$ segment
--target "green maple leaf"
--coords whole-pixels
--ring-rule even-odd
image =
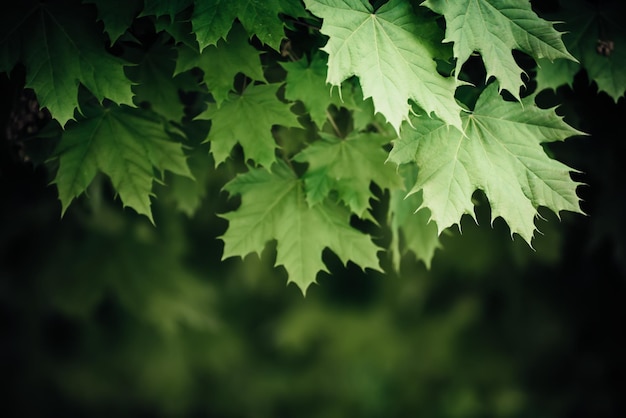
[[[581,133],[568,125],[551,110],[538,109],[532,96],[522,100],[522,106],[516,103],[503,101],[493,83],[485,89],[479,98],[474,111],[463,118],[464,134],[451,130],[441,121],[424,118],[415,121],[416,130],[407,131],[404,137],[395,142],[389,159],[399,164],[412,161],[416,162],[419,168],[416,183],[410,193],[423,192],[423,206],[431,210],[431,218],[437,225],[439,232],[454,224],[459,224],[464,213],[474,216],[472,198],[473,191],[480,189],[484,191],[491,205],[493,219],[501,216],[508,224],[512,234],[517,233],[530,244],[535,230],[534,220],[539,206],[546,206],[557,214],[562,210],[581,213],[576,192],[577,183],[570,178],[571,168],[547,156],[540,143],[560,140]]]
[[[295,157],[295,161],[306,162],[310,164],[304,177],[308,203],[313,206],[322,202],[327,198],[332,190],[337,192],[339,198],[357,215],[363,217],[370,206],[369,201],[374,196],[370,189],[371,182],[376,183],[380,188],[394,190],[402,187],[402,182],[393,165],[385,164],[387,154],[382,147],[390,142],[388,138],[374,133],[354,133],[343,140],[320,132],[322,139],[312,143]]]
[[[225,100],[233,89],[234,79],[238,73],[243,73],[253,80],[260,81],[265,81],[263,70],[260,59],[260,52],[250,45],[247,35],[240,25],[234,25],[226,41],[219,41],[216,46],[209,46],[200,53],[190,47],[183,47],[179,50],[175,73],[176,74],[186,71],[195,67],[202,69],[204,73],[203,79],[216,102],[218,106]]]
[[[390,246],[395,271],[400,271],[401,257],[409,251],[413,252],[418,259],[423,261],[427,268],[430,268],[431,262],[437,249],[441,247],[438,230],[436,224],[430,221],[430,212],[426,209],[415,210],[423,205],[422,193],[413,193],[407,196],[406,190],[411,188],[418,172],[417,165],[413,163],[400,165],[400,174],[404,179],[405,189],[394,189],[390,191],[389,215],[388,219],[392,235]]]
[[[229,222],[229,226],[222,238],[225,244],[223,258],[234,256],[244,257],[250,253],[261,253],[268,241],[277,240],[276,266],[283,265],[289,276],[289,282],[295,282],[305,294],[310,284],[315,283],[317,272],[326,270],[322,259],[322,253],[325,248],[330,248],[345,264],[349,259],[364,269],[369,268],[378,270],[377,248],[366,235],[352,228],[349,221],[349,212],[343,207],[327,200],[310,208],[305,199],[302,183],[282,161],[273,166],[272,172],[265,169],[254,169],[244,175],[239,175],[224,187],[230,194],[241,194],[242,205],[235,211],[223,215]]]
[[[543,59],[538,62],[537,75],[538,90],[549,88],[555,89],[564,84],[571,84],[575,75],[582,67],[586,70],[589,80],[597,83],[599,91],[604,91],[616,101],[626,93],[626,47],[626,34],[623,28],[626,26],[626,8],[622,2],[605,2],[594,4],[579,0],[573,0],[563,3],[561,12],[551,17],[564,21],[565,34],[563,39],[569,51],[580,60],[580,65],[565,64],[560,61],[552,63]],[[606,55],[598,51],[601,41],[612,44],[612,49],[608,47]]]
[[[95,4],[98,10],[98,17],[103,23],[106,31],[109,35],[112,44],[116,42],[119,37],[126,32],[133,22],[134,19],[142,9],[143,4],[143,0],[83,0],[84,3],[90,3]]]
[[[207,140],[211,142],[211,152],[217,165],[224,162],[229,156],[233,147],[239,142],[243,148],[246,159],[250,159],[263,166],[270,167],[275,160],[276,143],[272,135],[272,126],[277,125],[288,127],[300,127],[296,115],[290,111],[289,105],[280,101],[276,95],[280,84],[249,85],[241,95],[233,94],[218,108],[214,103],[210,103],[207,110],[198,116],[199,119],[208,119],[212,121],[211,128]]]
[[[284,24],[278,15],[282,14],[294,17],[307,16],[300,2],[295,2],[291,0],[242,0],[238,1],[226,0],[202,1],[196,0],[192,20],[193,29],[196,35],[201,50],[210,45],[215,45],[220,38],[225,38],[234,20],[238,19],[250,36],[256,35],[260,41],[279,51],[282,39],[285,38]]]
[[[155,169],[161,171],[167,170],[180,175],[191,177],[181,146],[170,139],[166,125],[150,111],[115,105],[108,108],[85,107],[84,111],[86,118],[67,127],[56,152],[59,158],[59,168],[55,179],[64,214],[73,199],[84,192],[98,172],[108,175],[124,206],[128,206],[153,221],[150,206]]]
[[[327,61],[318,54],[316,54],[309,63],[307,57],[294,62],[279,63],[287,71],[286,82],[285,97],[289,100],[295,101],[298,100],[302,102],[309,113],[313,122],[321,129],[327,119],[327,109],[331,104],[340,107],[343,105],[342,97],[347,95],[345,91],[341,96],[338,89],[331,89],[330,85],[326,83],[327,65]]]
[[[18,60],[26,66],[26,86],[35,90],[40,105],[49,109],[53,117],[63,125],[69,120],[74,118],[74,112],[78,105],[78,95],[79,83],[83,83],[101,102],[105,97],[119,104],[132,104],[131,83],[124,74],[125,61],[106,53],[102,36],[86,13],[89,7],[76,7],[75,3],[55,2],[51,3],[27,2],[9,12],[5,11],[0,21],[0,43],[3,51],[0,55],[4,69],[9,71]]]
[[[428,113],[432,112],[447,123],[461,129],[460,108],[454,98],[456,84],[454,78],[446,78],[438,74],[434,58],[440,56],[442,46],[432,39],[439,30],[432,19],[423,18],[415,13],[408,1],[391,0],[375,12],[369,2],[358,0],[304,0],[309,11],[324,19],[321,32],[331,37],[323,50],[329,53],[327,82],[338,87],[343,80],[355,75],[359,78],[365,98],[372,97],[376,112],[382,113],[398,133],[402,122],[408,119],[410,108],[409,100],[413,100]]]
[[[549,60],[564,58],[576,61],[568,52],[561,39],[561,34],[553,28],[553,24],[540,18],[532,11],[530,2],[513,0],[457,0],[453,1],[435,0],[428,0],[422,4],[439,14],[444,15],[446,20],[446,38],[443,42],[454,42],[454,55],[456,59],[456,76],[460,74],[462,66],[474,51],[481,53],[487,72],[487,79],[491,76],[495,76],[501,88],[507,90],[520,100],[520,87],[524,84],[521,80],[522,69],[516,64],[512,54],[512,49],[518,49],[536,58],[545,58]]]

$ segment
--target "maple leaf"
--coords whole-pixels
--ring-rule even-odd
[[[481,55],[487,71],[487,79],[491,76],[495,76],[501,89],[506,89],[520,101],[520,87],[524,84],[521,80],[522,69],[516,64],[512,54],[512,49],[518,49],[536,58],[546,58],[550,60],[564,58],[576,61],[568,52],[561,39],[561,34],[553,28],[553,24],[540,18],[532,11],[530,2],[505,0],[456,0],[452,2],[440,0],[428,0],[422,4],[437,13],[444,15],[446,20],[446,37],[443,42],[454,42],[454,55],[456,59],[456,77],[460,75],[462,66],[473,52],[478,51]]]
[[[447,123],[461,129],[460,108],[454,99],[455,85],[454,78],[446,78],[438,74],[434,58],[439,56],[442,46],[433,41],[433,33],[439,31],[433,19],[424,19],[415,13],[408,1],[391,0],[375,12],[369,2],[357,0],[305,0],[305,4],[310,11],[324,20],[320,31],[330,37],[323,50],[329,53],[327,82],[338,87],[343,80],[355,75],[359,78],[365,98],[372,97],[376,112],[382,113],[398,133],[403,120],[407,120],[410,109],[409,99],[413,100],[428,113],[432,112]]]
[[[547,156],[540,143],[560,140],[582,133],[569,126],[551,110],[540,109],[533,103],[534,97],[523,98],[521,107],[516,103],[502,101],[493,82],[482,93],[473,112],[463,118],[465,136],[460,132],[449,129],[443,122],[423,117],[415,121],[416,130],[407,131],[405,136],[394,143],[389,159],[399,164],[412,161],[416,161],[419,168],[416,183],[410,193],[423,192],[423,206],[431,210],[431,219],[436,222],[439,232],[454,224],[459,224],[462,215],[466,213],[475,217],[471,197],[476,189],[483,189],[490,203],[493,218],[502,217],[508,224],[512,234],[517,233],[530,244],[535,230],[534,220],[539,206],[546,206],[557,214],[562,210],[581,213],[576,188],[579,184],[570,178],[571,168]]]
[[[399,172],[404,180],[405,189],[391,189],[390,195],[388,221],[391,229],[391,235],[390,249],[395,270],[400,272],[400,262],[403,255],[410,251],[414,253],[418,260],[422,260],[428,269],[430,268],[431,262],[437,249],[441,247],[438,230],[436,224],[430,221],[430,211],[424,208],[416,211],[416,208],[420,208],[423,204],[422,193],[413,193],[407,196],[406,190],[410,190],[418,172],[417,164],[410,163],[399,166]]]
[[[597,4],[591,4],[585,1],[574,0],[563,3],[561,12],[550,16],[565,22],[563,27],[567,30],[563,37],[565,44],[570,52],[579,59],[580,64],[566,64],[560,60],[553,63],[543,59],[537,62],[537,82],[539,90],[550,88],[555,89],[562,85],[571,83],[581,67],[585,69],[589,80],[597,83],[599,91],[605,92],[617,102],[626,92],[626,73],[624,69],[626,65],[626,35],[623,29],[626,25],[626,8],[622,2],[604,2]]]
[[[216,102],[218,106],[225,100],[233,89],[234,78],[239,73],[243,73],[253,80],[260,81],[265,81],[260,59],[260,53],[253,47],[249,43],[246,33],[240,25],[234,25],[226,41],[219,41],[216,46],[209,46],[200,53],[194,49],[187,47],[179,48],[178,57],[176,64],[175,74],[197,67],[204,71],[203,79]]]
[[[249,85],[242,94],[232,94],[219,108],[213,103],[209,103],[208,109],[196,118],[201,119],[210,119],[212,123],[207,140],[211,142],[211,152],[217,165],[224,162],[230,154],[233,147],[238,143],[243,147],[245,158],[250,159],[263,166],[270,167],[275,160],[275,153],[276,143],[272,135],[272,126],[277,125],[288,127],[300,127],[296,115],[290,111],[289,105],[280,101],[276,95],[280,84]]]
[[[55,180],[62,205],[62,213],[66,211],[73,199],[84,192],[98,172],[108,175],[123,204],[146,216],[153,222],[150,206],[150,199],[153,181],[155,180],[154,168],[162,172],[167,170],[180,175],[192,177],[188,167],[180,144],[171,140],[165,124],[151,112],[126,106],[113,106],[108,108],[88,106],[83,109],[86,118],[78,123],[70,124],[64,132],[56,152],[59,159],[59,167]]]
[[[327,119],[327,109],[332,104],[338,107],[343,105],[342,99],[349,94],[344,93],[340,95],[338,89],[331,89],[330,85],[326,83],[327,65],[327,61],[318,54],[315,54],[310,63],[306,57],[294,62],[279,63],[287,72],[286,80],[285,97],[289,100],[295,101],[298,100],[302,102],[309,113],[313,122],[321,129]]]
[[[276,266],[283,265],[289,276],[288,282],[295,282],[305,295],[310,284],[315,283],[317,272],[326,270],[322,258],[322,253],[325,248],[330,248],[345,264],[349,259],[364,269],[369,268],[378,270],[377,248],[366,235],[352,228],[349,221],[350,213],[345,207],[333,203],[327,200],[310,208],[305,199],[302,181],[297,178],[284,162],[280,161],[272,167],[272,171],[264,169],[254,169],[237,177],[226,185],[225,189],[232,194],[241,194],[241,205],[236,211],[221,215],[229,221],[229,227],[221,238],[225,243],[223,259],[233,256],[245,257],[249,253],[261,254],[267,242],[275,239],[277,243]]]
[[[48,108],[52,115],[62,125],[74,117],[74,111],[78,105],[78,95],[79,83],[83,83],[101,102],[105,98],[119,104],[132,104],[131,82],[124,75],[124,66],[128,64],[105,51],[101,34],[85,15],[90,7],[72,7],[68,10],[64,2],[43,3],[39,2],[26,2],[8,13],[3,13],[0,23],[0,45],[12,45],[2,55],[2,67],[9,72],[18,59],[26,66],[26,86],[35,90],[40,106]]]
[[[307,16],[300,3],[289,0],[245,0],[239,1],[225,0],[203,1],[196,0],[192,20],[193,29],[196,35],[201,50],[210,45],[215,45],[220,38],[225,38],[233,22],[237,17],[250,36],[256,35],[260,41],[278,51],[284,35],[284,24],[278,15],[282,14],[294,17]]]
[[[112,44],[114,44],[119,38],[131,25],[134,19],[142,9],[144,0],[83,0],[84,3],[91,3],[97,6],[99,19],[103,22],[106,31],[109,35]]]
[[[385,164],[387,154],[382,147],[390,142],[386,137],[373,133],[354,133],[344,139],[339,138],[320,132],[321,139],[312,143],[293,158],[299,162],[307,162],[309,166],[304,177],[308,203],[312,206],[324,201],[333,189],[337,192],[339,198],[358,216],[363,217],[369,207],[369,199],[375,197],[369,188],[372,181],[382,188],[392,190],[402,188],[402,181],[393,165]]]

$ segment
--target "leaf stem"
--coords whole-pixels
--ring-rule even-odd
[[[343,138],[344,138],[344,136],[340,130],[333,117],[331,113],[327,110],[326,109],[326,114],[328,121],[329,121],[338,137]]]

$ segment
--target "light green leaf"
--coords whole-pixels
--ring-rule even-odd
[[[302,183],[283,162],[278,162],[271,172],[265,169],[254,169],[247,173],[238,176],[224,187],[230,194],[241,194],[242,205],[235,211],[223,215],[229,222],[229,226],[222,238],[225,244],[223,258],[234,256],[244,257],[250,253],[261,254],[267,242],[275,239],[277,243],[276,266],[283,265],[289,276],[289,282],[295,282],[305,294],[310,284],[315,283],[317,272],[326,270],[322,258],[322,253],[325,248],[330,248],[345,264],[349,259],[364,269],[369,268],[378,270],[377,248],[366,235],[352,228],[349,221],[349,212],[343,207],[326,201],[312,208],[306,203]]]
[[[553,28],[553,24],[540,18],[532,11],[530,2],[515,0],[457,0],[453,1],[435,0],[427,0],[423,5],[446,17],[446,38],[443,42],[454,42],[454,55],[456,59],[456,75],[459,76],[462,66],[473,52],[480,52],[487,71],[487,78],[495,75],[501,89],[506,89],[519,100],[520,96],[521,78],[522,70],[515,61],[512,54],[513,49],[520,50],[535,58],[545,58],[551,61],[560,58],[576,60],[566,49],[561,39],[561,34]]]
[[[296,115],[291,112],[288,104],[281,102],[276,95],[280,84],[267,84],[265,85],[249,85],[241,95],[233,94],[218,108],[215,104],[210,103],[207,110],[198,116],[198,119],[210,119],[212,123],[207,140],[211,142],[211,152],[217,165],[224,162],[230,154],[233,147],[238,143],[243,147],[245,157],[265,167],[270,167],[275,160],[276,143],[272,135],[272,126],[277,125],[288,127],[300,127]]]
[[[398,133],[403,121],[408,119],[411,106],[408,100],[413,100],[428,113],[433,113],[447,123],[461,130],[460,108],[454,99],[455,79],[442,77],[437,73],[434,58],[440,55],[442,46],[433,41],[433,34],[438,32],[436,24],[432,19],[425,19],[415,13],[409,2],[398,0],[391,0],[375,12],[367,1],[353,0],[304,0],[309,11],[324,19],[321,32],[331,37],[323,50],[329,53],[327,82],[338,87],[345,79],[355,75],[359,78],[365,98],[372,97],[376,112],[381,112]]]
[[[239,73],[243,73],[255,81],[265,81],[260,59],[260,52],[250,45],[246,33],[240,25],[234,25],[226,41],[220,40],[216,46],[209,46],[200,53],[186,46],[179,48],[175,74],[197,67],[203,70],[204,74],[203,79],[216,102],[219,107],[233,89],[234,78]]]
[[[385,164],[387,154],[382,147],[390,141],[386,137],[372,133],[354,133],[345,139],[341,139],[321,133],[322,139],[314,142],[293,158],[299,162],[307,162],[309,166],[304,177],[305,181],[308,203],[313,206],[324,201],[332,190],[337,192],[339,198],[358,216],[363,217],[370,206],[369,201],[374,196],[370,189],[372,181],[383,189],[395,190],[402,187],[402,181],[396,171],[396,167],[391,164]]]
[[[124,206],[128,206],[153,221],[150,206],[155,169],[162,173],[167,170],[180,175],[192,177],[180,144],[171,140],[161,119],[150,112],[125,106],[113,106],[109,108],[86,108],[86,119],[67,127],[56,152],[59,157],[59,168],[54,181],[57,185],[63,213],[67,210],[72,200],[84,192],[98,172],[108,175]]]
[[[410,193],[423,192],[423,206],[431,210],[431,218],[437,225],[439,233],[444,229],[454,224],[459,224],[463,213],[474,216],[472,198],[475,190],[480,189],[484,191],[491,205],[493,219],[501,216],[508,224],[512,234],[517,233],[530,244],[535,230],[534,220],[539,206],[546,206],[557,214],[562,210],[581,213],[576,188],[579,184],[570,178],[571,168],[547,156],[540,143],[561,140],[581,133],[568,125],[551,110],[540,109],[535,105],[533,97],[522,99],[522,106],[516,103],[503,101],[499,95],[495,84],[491,84],[480,96],[473,113],[463,117],[463,125],[465,134],[449,129],[443,122],[422,117],[414,121],[415,131],[407,131],[404,137],[395,142],[389,159],[399,164],[412,161],[416,162],[419,168],[416,183]]]

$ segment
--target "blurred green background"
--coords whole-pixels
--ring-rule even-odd
[[[582,172],[575,177],[588,185],[578,189],[588,217],[564,213],[561,220],[546,210],[533,249],[517,238],[512,241],[501,219],[489,228],[489,208],[477,194],[479,226],[465,218],[462,232],[446,232],[429,271],[409,253],[403,258],[401,272],[394,273],[388,255],[379,253],[386,274],[361,271],[353,265],[343,266],[330,251],[323,256],[332,274],[321,273],[305,299],[295,285],[287,285],[283,268],[274,268],[274,247],[269,244],[262,256],[220,261],[223,243],[218,239],[228,224],[219,215],[239,204],[219,190],[227,176],[219,171],[207,173],[208,197],[192,219],[176,209],[165,193],[154,205],[157,227],[114,202],[105,180],[95,182],[88,199],[82,199],[61,219],[57,194],[45,165],[36,164],[36,150],[19,138],[2,138],[0,153],[0,355],[3,381],[1,415],[15,417],[433,417],[626,417],[626,273],[626,157],[625,100],[615,104],[607,95],[597,93],[582,72],[572,87],[539,94],[541,106],[556,106],[569,123],[591,135],[549,145],[548,153]],[[382,247],[389,244],[388,230],[369,227]],[[3,128],[11,105],[8,93],[2,101]],[[374,209],[384,214],[385,198]],[[3,92],[13,86],[3,77]]]

